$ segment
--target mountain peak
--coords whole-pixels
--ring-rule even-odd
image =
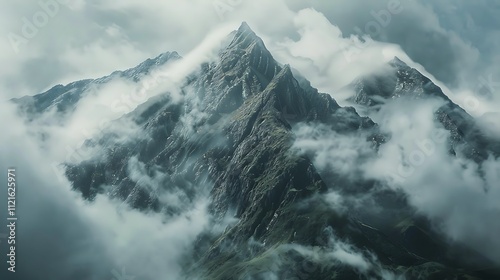
[[[187,271],[186,279],[198,276],[204,279],[239,279],[262,276],[271,255],[286,261],[272,267],[280,279],[303,275],[309,279],[327,279],[336,274],[336,279],[365,278],[381,271],[379,259],[387,273],[403,273],[401,277],[420,275],[424,278],[458,279],[445,264],[459,263],[446,257],[461,250],[450,250],[422,223],[418,224],[414,209],[398,192],[377,190],[386,182],[359,176],[360,169],[338,170],[336,162],[345,162],[345,141],[354,141],[348,147],[364,147],[360,154],[354,153],[356,166],[384,152],[384,143],[391,138],[368,117],[362,117],[351,107],[340,107],[329,94],[317,92],[303,76],[296,79],[289,64],[281,66],[266,48],[262,41],[245,22],[228,36],[218,54],[220,59],[202,65],[174,89],[183,95],[178,99],[167,91],[151,92],[156,94],[88,140],[66,160],[71,161],[77,155],[77,162],[64,162],[65,174],[73,190],[80,192],[85,199],[92,200],[105,196],[141,211],[157,215],[168,222],[199,208],[199,200],[207,201],[208,229],[193,233],[193,243],[182,255],[191,257],[179,266],[179,273]],[[94,95],[95,89],[91,83],[105,84],[115,77],[137,82],[128,84],[132,93],[141,84],[140,79],[159,65],[181,57],[175,52],[166,52],[135,67],[101,79],[78,82],[65,86],[58,86],[38,97],[24,101],[53,116],[52,106],[69,112],[53,120],[70,119],[79,99],[87,92]],[[385,74],[361,80],[356,103],[377,101],[374,95],[389,99],[404,95],[417,96],[440,91],[430,81],[396,57],[391,62],[391,71],[379,71]],[[359,267],[327,259],[330,239],[349,243],[349,248],[362,259],[367,253],[374,257],[366,261],[368,268],[360,274]],[[337,211],[324,198],[331,190],[348,199],[367,194],[377,198],[372,208],[344,205],[346,211]],[[467,126],[449,118],[454,107],[445,107],[437,119],[458,138]],[[326,252],[314,260],[310,260],[296,248],[312,247]],[[325,143],[334,148],[328,154],[332,161],[318,160],[316,151],[323,152],[325,147],[314,147]],[[294,269],[305,261],[318,269],[307,271]],[[135,129],[116,133],[124,121]],[[84,160],[78,160],[80,152],[97,151]],[[118,104],[128,108],[141,100]],[[176,204],[164,197],[176,193]],[[469,148],[475,153],[485,141]],[[400,234],[397,225],[405,224]],[[214,226],[225,230],[212,231]],[[54,136],[43,134],[43,139]]]
[[[389,65],[400,68],[405,67],[409,67],[406,63],[396,56],[390,61],[389,60]]]
[[[291,68],[289,64],[285,64],[283,67],[282,71],[284,74],[285,75],[289,75],[293,76],[293,74]]]
[[[384,100],[392,99],[404,96],[415,98],[423,98],[431,96],[443,98],[445,100],[449,100],[447,96],[443,93],[441,89],[428,78],[418,71],[417,69],[413,68],[396,56],[386,64],[391,67],[391,71],[364,76],[357,79],[351,84],[355,87],[356,95],[351,100],[358,104],[370,106],[377,106],[385,102]]]
[[[228,38],[229,44],[221,50],[219,54],[221,59],[220,63],[221,75],[225,75],[226,78],[237,77],[241,77],[245,76],[246,81],[258,82],[253,85],[264,89],[267,85],[280,70],[282,69],[267,49],[262,39],[250,28],[246,22],[243,22],[239,28],[231,33]]]
[[[238,29],[238,32],[249,32],[254,33],[252,29],[250,27],[246,21],[243,21]]]
[[[238,29],[235,34],[231,43],[230,42],[229,48],[235,47],[239,48],[244,49],[248,48],[251,45],[255,43],[263,46],[263,42],[249,26],[246,22],[243,22]]]

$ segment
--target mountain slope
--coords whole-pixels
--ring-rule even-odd
[[[213,226],[223,225],[223,231],[210,230],[199,237],[195,249],[186,259],[186,269],[191,277],[206,279],[263,279],[274,277],[281,279],[383,279],[391,275],[404,275],[409,279],[454,279],[479,274],[452,268],[450,260],[435,251],[448,249],[448,245],[432,238],[416,225],[404,225],[403,235],[395,235],[388,229],[371,227],[369,215],[359,216],[354,213],[339,211],[323,198],[333,189],[349,191],[356,189],[371,191],[378,184],[374,182],[344,180],[337,172],[330,178],[321,175],[310,158],[294,150],[294,126],[301,124],[323,124],[340,135],[360,133],[375,152],[385,139],[371,119],[359,116],[353,108],[340,106],[327,94],[320,93],[306,83],[299,83],[288,66],[276,62],[261,40],[245,22],[232,36],[230,43],[220,52],[218,61],[202,65],[201,69],[188,77],[181,89],[182,100],[175,100],[168,91],[150,99],[120,120],[133,122],[140,129],[125,141],[118,141],[111,131],[87,141],[85,145],[99,148],[99,155],[77,164],[67,163],[66,175],[75,189],[90,201],[100,194],[105,194],[124,201],[139,210],[162,212],[167,220],[194,206],[197,200],[209,197]],[[34,98],[26,111],[41,113],[57,106],[68,108],[77,105],[78,97],[68,98],[70,88],[82,92],[88,84],[97,82],[88,80],[77,84],[71,84],[62,90],[55,88]],[[397,193],[386,193],[383,198],[401,207],[405,216],[414,213]],[[123,74],[132,80],[155,64],[156,59]],[[165,199],[172,192],[181,193],[179,202]],[[224,222],[228,216],[238,221],[231,223]],[[359,100],[367,100],[369,96],[360,94]],[[378,95],[383,95],[389,90],[381,89]],[[180,59],[173,53],[169,57]],[[430,252],[423,250],[426,245]]]
[[[137,82],[140,77],[149,73],[154,69],[163,65],[169,62],[177,60],[181,58],[177,52],[166,52],[152,59],[148,59],[137,66],[123,71],[116,71],[107,76],[96,79],[87,79],[70,83],[66,85],[57,85],[42,93],[32,96],[26,96],[17,99],[13,99],[13,102],[17,103],[21,111],[30,119],[36,118],[40,113],[52,110],[60,114],[63,114],[74,109],[82,98],[95,87],[105,84],[111,80],[119,77],[128,79]]]
[[[389,100],[400,98],[423,99],[432,97],[441,99],[446,103],[435,112],[435,119],[446,129],[451,133],[451,142],[450,144],[452,153],[461,153],[479,163],[487,159],[491,152],[495,157],[500,157],[500,143],[490,138],[482,132],[472,116],[449,99],[438,86],[437,86],[428,78],[396,57],[389,64],[390,69],[389,73],[378,74],[359,78],[350,85],[355,91],[355,95],[350,100],[360,105],[376,108]]]

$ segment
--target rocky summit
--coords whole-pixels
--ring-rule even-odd
[[[359,105],[375,108],[387,100],[404,97],[416,100],[430,98],[437,98],[445,102],[439,109],[435,111],[435,119],[446,129],[451,132],[450,151],[454,154],[460,152],[477,162],[481,162],[488,158],[489,153],[493,153],[496,157],[500,156],[500,143],[482,133],[472,116],[449,99],[438,86],[415,69],[410,67],[398,58],[396,57],[388,63],[390,71],[356,79],[350,86],[354,89],[355,95],[349,99]]]
[[[297,128],[304,124],[320,126],[339,135],[355,136],[367,142],[374,155],[389,138],[369,116],[360,116],[353,107],[341,107],[329,94],[321,93],[289,66],[278,63],[261,40],[244,22],[238,30],[230,34],[216,60],[203,64],[183,81],[177,98],[170,90],[154,96],[115,122],[131,121],[137,129],[124,141],[112,131],[106,131],[85,142],[84,146],[99,150],[98,154],[77,163],[65,163],[65,172],[74,189],[90,201],[103,194],[122,201],[139,211],[162,213],[166,220],[192,208],[201,200],[207,200],[211,218],[210,227],[199,236],[193,248],[186,253],[183,263],[186,279],[500,279],[500,275],[492,263],[477,252],[463,245],[452,243],[435,231],[430,222],[411,207],[400,191],[381,188],[384,182],[360,178],[352,179],[337,170],[324,171],[317,168],[310,154],[298,152],[294,145]],[[361,106],[375,108],[386,100],[408,96],[418,99],[431,97],[444,99],[445,104],[434,114],[451,134],[450,153],[462,152],[477,162],[485,160],[490,152],[499,155],[499,145],[479,132],[472,117],[446,97],[438,86],[414,69],[395,57],[389,64],[390,74],[361,77],[350,85],[357,94],[350,100]],[[116,72],[100,79],[79,81],[64,86],[59,85],[39,95],[14,100],[30,121],[44,112],[56,110],[61,115],[70,114],[79,104],[87,89],[118,76],[136,83],[166,63],[183,60],[175,51],[144,62],[135,68]],[[346,209],[337,208],[331,200],[325,199],[333,192],[345,196],[371,193],[374,198],[373,203]],[[169,203],[165,196],[172,192],[181,193],[181,200]],[[138,165],[145,175],[135,177],[130,170]]]

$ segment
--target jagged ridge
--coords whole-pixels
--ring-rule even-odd
[[[67,167],[67,175],[74,187],[90,200],[98,193],[106,192],[111,196],[119,198],[140,209],[149,209],[175,215],[195,199],[200,185],[214,185],[210,191],[212,212],[219,221],[233,208],[239,222],[219,236],[202,236],[197,244],[198,252],[194,256],[198,263],[194,270],[202,271],[207,279],[241,279],[246,275],[259,274],[259,269],[248,264],[258,262],[268,251],[287,243],[322,246],[316,238],[332,227],[342,238],[349,239],[355,246],[372,250],[387,268],[393,270],[408,270],[410,274],[455,276],[463,273],[441,265],[428,263],[434,251],[424,258],[405,248],[403,243],[377,229],[372,228],[349,216],[341,216],[320,200],[314,200],[315,194],[324,193],[328,187],[309,159],[289,151],[293,141],[292,125],[299,122],[322,122],[340,133],[359,131],[376,134],[378,127],[368,118],[359,116],[353,108],[341,108],[329,95],[320,93],[304,81],[298,82],[288,65],[282,66],[275,61],[260,38],[245,23],[235,32],[230,44],[220,53],[220,61],[204,65],[199,73],[194,73],[183,87],[183,92],[194,91],[194,96],[200,100],[201,106],[197,108],[187,100],[174,104],[167,93],[151,99],[127,116],[143,128],[141,132],[148,136],[116,146],[111,135],[104,135],[86,144],[101,145],[105,156]],[[149,173],[159,170],[166,175],[158,184],[166,189],[177,188],[182,192],[185,205],[162,205],[154,194],[129,177],[126,171],[132,158],[144,163]],[[311,279],[325,279],[335,274],[338,279],[352,279],[359,276],[357,269],[337,264],[308,274]],[[181,120],[193,109],[200,109],[202,117],[196,123],[194,132],[188,134]],[[49,105],[39,106],[41,111],[48,109],[54,101],[65,93],[61,90],[44,92],[35,102],[45,99]],[[412,91],[407,85],[399,87],[396,81],[393,91],[386,91],[393,86],[374,86],[382,96],[396,91],[400,94],[408,94]],[[297,265],[303,261],[299,256],[292,256],[279,275],[289,272],[298,276]],[[399,73],[401,81],[422,78],[396,61],[392,63],[403,69]],[[129,73],[132,77],[155,64],[155,60],[145,62]],[[260,248],[248,248],[247,243],[250,237],[266,245]],[[426,82],[414,88],[430,89]],[[352,186],[340,186],[347,189]]]
[[[461,153],[479,163],[487,159],[491,152],[495,157],[500,157],[500,145],[497,141],[490,139],[480,130],[473,117],[447,97],[440,88],[414,68],[412,68],[396,57],[387,64],[391,67],[391,72],[359,78],[350,85],[355,91],[355,96],[349,100],[360,105],[371,107],[377,107],[389,100],[403,97],[407,98],[420,99],[432,97],[441,99],[446,103],[435,112],[435,117],[438,122],[442,124],[444,128],[450,131],[451,135],[450,149],[452,153]]]

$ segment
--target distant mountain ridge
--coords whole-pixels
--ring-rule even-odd
[[[318,197],[332,189],[372,191],[379,182],[363,181],[353,183],[334,172],[328,180],[320,174],[309,157],[294,153],[292,147],[295,136],[292,128],[299,123],[323,124],[339,134],[363,133],[375,152],[387,137],[379,132],[378,125],[369,118],[360,116],[353,107],[341,107],[330,95],[319,92],[306,81],[298,81],[288,65],[280,65],[266,48],[264,43],[245,22],[230,37],[230,43],[221,51],[217,62],[203,64],[200,70],[190,76],[181,89],[184,100],[174,103],[168,92],[152,98],[125,116],[141,128],[140,135],[125,143],[114,141],[112,133],[105,133],[85,143],[102,148],[102,156],[76,164],[66,164],[66,174],[73,186],[85,199],[92,200],[98,194],[105,194],[124,201],[138,210],[162,212],[168,218],[190,208],[200,196],[209,195],[213,223],[218,224],[229,214],[238,219],[237,223],[228,225],[222,233],[206,233],[199,237],[194,251],[186,258],[188,276],[206,279],[265,279],[271,262],[277,258],[281,259],[275,273],[279,279],[381,279],[386,272],[412,279],[494,279],[496,272],[480,271],[465,265],[449,252],[465,252],[452,247],[433,233],[430,226],[410,208],[400,193],[382,193],[381,205],[396,205],[401,215],[388,222],[394,227],[376,228],[370,225],[370,210],[363,216],[339,213]],[[351,84],[357,92],[352,101],[364,106],[375,106],[388,99],[411,95],[415,98],[438,97],[448,101],[435,116],[452,134],[454,149],[467,141],[472,150],[466,154],[476,160],[484,160],[489,152],[496,153],[497,146],[485,138],[477,138],[473,118],[452,102],[429,79],[396,58],[390,62],[394,75],[362,77]],[[14,100],[30,119],[54,108],[63,113],[75,107],[87,88],[93,84],[104,83],[117,76],[133,80],[170,61],[182,59],[176,52],[167,52],[153,59],[149,59],[134,68],[116,72],[100,79],[79,81],[65,86],[59,85],[41,94]],[[326,252],[340,240],[349,241],[371,264],[367,271],[330,259],[325,260],[309,259],[293,246],[298,245]],[[132,176],[130,170],[135,165],[143,166],[148,178],[154,178],[159,189],[152,189],[149,184]],[[159,193],[172,191],[181,192],[182,203],[169,205],[162,202]],[[303,263],[312,261],[314,269],[304,270]],[[459,124],[454,116],[466,120]]]
[[[493,154],[496,158],[500,156],[500,143],[489,137],[480,129],[473,117],[469,115],[466,111],[449,99],[438,86],[415,69],[410,67],[405,63],[396,57],[388,63],[392,72],[357,78],[350,86],[354,89],[355,95],[349,100],[363,106],[375,108],[388,100],[394,99],[402,97],[416,99],[422,99],[432,97],[441,99],[446,103],[435,112],[435,117],[438,122],[442,124],[444,128],[450,131],[451,135],[451,149],[453,153],[460,152],[477,162],[481,162],[488,158],[489,154]]]
[[[155,68],[165,64],[170,61],[181,59],[178,53],[174,51],[161,54],[155,58],[146,60],[135,67],[122,71],[116,71],[107,76],[96,79],[87,79],[74,82],[64,85],[57,85],[42,93],[32,96],[26,96],[19,98],[13,99],[13,102],[17,103],[22,111],[27,113],[31,117],[54,108],[58,112],[62,113],[74,108],[81,99],[83,94],[93,86],[104,84],[117,77],[121,77],[137,81],[142,75],[146,75]]]

